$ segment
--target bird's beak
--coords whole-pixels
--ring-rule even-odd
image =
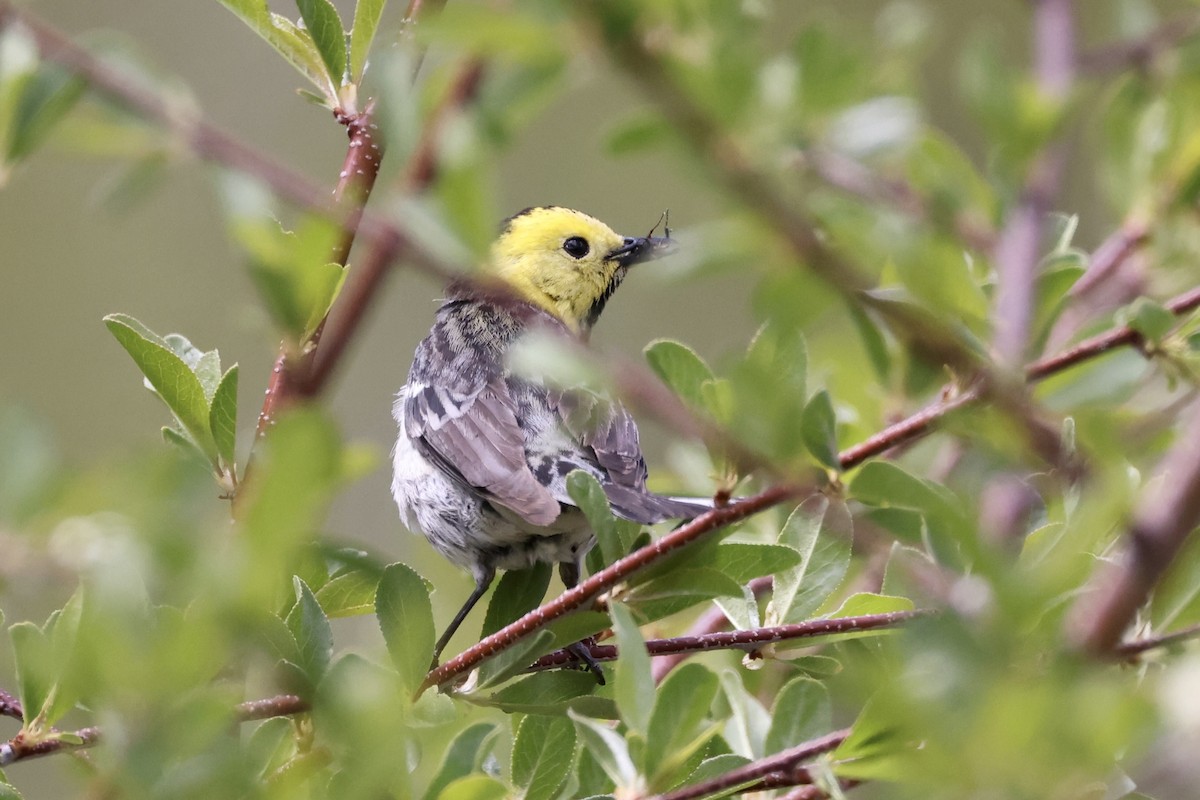
[[[656,259],[674,252],[677,248],[676,240],[666,237],[625,237],[623,245],[606,255],[605,260],[616,261],[623,266],[628,266],[642,262]]]

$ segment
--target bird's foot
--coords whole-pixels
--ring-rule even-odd
[[[580,663],[580,667],[593,673],[599,685],[605,685],[605,678],[599,662],[592,656],[590,646],[595,643],[592,636],[564,648],[577,658]]]

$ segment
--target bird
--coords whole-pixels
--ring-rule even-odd
[[[583,558],[595,541],[592,529],[567,492],[567,475],[578,469],[599,481],[615,516],[642,524],[691,519],[708,510],[712,504],[656,495],[646,488],[647,471],[634,418],[619,404],[582,390],[550,386],[511,370],[507,358],[518,343],[533,333],[584,341],[633,266],[664,256],[677,247],[666,226],[662,237],[653,236],[658,224],[644,237],[622,236],[593,216],[562,206],[530,207],[504,220],[479,279],[451,283],[430,332],[417,347],[407,380],[396,396],[392,413],[398,427],[391,490],[405,528],[422,534],[439,554],[471,573],[476,586],[434,646],[433,664],[492,582],[497,570],[524,569],[542,561],[558,565],[561,580],[569,590],[580,580]],[[578,643],[569,648],[603,684],[603,674],[585,646]]]

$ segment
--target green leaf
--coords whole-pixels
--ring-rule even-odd
[[[435,800],[444,788],[455,780],[467,776],[476,771],[487,752],[488,743],[495,737],[498,727],[494,722],[482,722],[470,726],[460,731],[447,748],[437,773],[428,786],[422,800]]]
[[[655,689],[651,671],[650,658],[643,639],[630,611],[623,603],[611,602],[610,607],[616,642],[620,655],[615,672],[614,697],[623,720],[632,731],[645,735],[654,705]]]
[[[285,621],[298,646],[300,659],[299,665],[312,685],[316,685],[324,675],[329,666],[333,649],[333,637],[329,622],[314,594],[302,579],[296,576],[293,580],[296,602]]]
[[[658,791],[669,787],[670,779],[679,768],[716,733],[716,729],[704,724],[718,689],[718,677],[701,664],[689,662],[670,672],[658,691],[648,726],[643,762],[643,772],[650,777],[651,788]]]
[[[508,800],[510,796],[509,788],[496,779],[486,775],[478,774],[457,779],[445,787],[437,796],[438,800]]]
[[[504,573],[498,582],[488,606],[480,635],[481,639],[494,633],[518,619],[526,613],[539,605],[545,596],[550,579],[551,567],[548,563],[537,563],[531,567],[521,570],[510,570]]]
[[[322,92],[330,108],[337,104],[339,73],[336,80],[331,80],[322,56],[309,32],[301,29],[290,20],[269,10],[266,0],[218,0],[227,8],[240,18],[253,30],[266,41],[315,86]]]
[[[741,542],[721,542],[716,549],[716,560],[712,567],[730,577],[739,584],[745,584],[758,577],[772,574],[796,567],[801,563],[801,557],[795,548],[781,544],[764,544]]]
[[[797,507],[789,517],[779,535],[779,543],[793,548],[801,555],[800,565],[777,574],[767,620],[768,625],[789,623],[802,620],[813,613],[840,585],[848,569],[850,561],[850,532],[853,521],[842,502],[833,503],[824,495],[813,495]]]
[[[366,70],[370,48],[374,38],[387,0],[356,0],[350,47],[350,67],[352,83],[360,83]]]
[[[688,777],[687,784],[692,785],[707,781],[729,772],[747,765],[751,761],[742,756],[731,753],[724,753],[704,760]]]
[[[1117,321],[1130,327],[1150,342],[1161,343],[1164,339],[1178,323],[1176,316],[1160,304],[1146,297],[1139,297],[1132,303],[1118,312],[1116,316]]]
[[[300,12],[306,28],[316,47],[334,85],[339,86],[343,83],[346,73],[347,44],[345,30],[337,10],[329,0],[296,0],[296,4]]]
[[[0,800],[25,800],[22,794],[13,786],[5,780],[2,772],[0,772]]]
[[[554,634],[550,630],[543,629],[522,639],[490,658],[481,665],[478,672],[477,689],[484,689],[497,685],[523,671],[541,655],[554,649],[556,641]]]
[[[509,713],[563,715],[568,708],[591,717],[618,718],[615,704],[610,699],[594,695],[599,685],[591,672],[557,670],[532,674],[501,689],[486,699],[485,705],[499,708]]]
[[[605,723],[593,720],[568,710],[568,717],[574,722],[579,739],[586,749],[605,772],[619,787],[632,787],[638,782],[638,773],[629,752],[628,744],[623,737]]]
[[[826,390],[821,390],[812,397],[804,408],[802,423],[802,436],[809,451],[818,462],[831,469],[840,470],[836,432],[836,419],[830,397]]]
[[[225,373],[214,392],[209,412],[209,424],[218,455],[227,468],[233,469],[236,463],[236,439],[238,372],[238,365],[234,364]]]
[[[104,318],[106,326],[133,359],[155,392],[160,396],[183,427],[211,461],[216,458],[216,448],[209,426],[209,407],[204,390],[197,375],[167,343],[135,319],[123,314],[112,314]]]
[[[511,763],[512,780],[522,791],[522,797],[526,800],[552,800],[566,781],[572,766],[575,747],[575,729],[570,720],[564,717],[531,715],[525,717],[518,726],[514,740]]]
[[[885,595],[875,593],[861,592],[852,595],[835,611],[829,616],[833,618],[863,616],[913,610],[914,604],[910,598],[906,597]]]
[[[669,571],[635,587],[624,595],[623,602],[636,612],[638,619],[647,622],[677,613],[701,602],[720,597],[741,597],[743,589],[741,583],[715,568],[697,568],[687,567]]]
[[[854,304],[847,302],[846,307],[862,342],[865,351],[878,379],[882,382],[887,382],[890,378],[892,362],[886,340],[878,326],[865,311]]]
[[[645,357],[654,371],[677,395],[693,408],[704,408],[703,384],[714,379],[713,372],[708,366],[692,349],[681,343],[672,340],[660,339],[652,342],[644,349]]]
[[[765,754],[764,747],[765,739],[771,723],[771,716],[756,697],[746,690],[739,672],[731,669],[724,669],[720,675],[720,682],[723,692],[732,712],[732,716],[724,730],[724,737],[734,752],[748,758],[762,758]]]
[[[584,513],[595,534],[604,565],[611,564],[626,554],[625,545],[618,533],[617,521],[612,512],[607,497],[596,478],[582,470],[575,470],[568,474],[566,481],[568,493],[572,500]]]
[[[53,661],[53,649],[49,639],[39,627],[31,622],[19,622],[10,627],[9,632],[16,672],[19,699],[25,712],[24,730],[32,732],[35,736],[45,733],[51,723],[45,721],[39,715],[54,691],[56,680]]]
[[[822,683],[807,677],[799,677],[786,684],[776,697],[770,727],[765,740],[766,752],[777,752],[793,747],[827,732],[832,728],[832,710],[828,691]]]
[[[416,691],[430,668],[435,640],[435,631],[432,606],[426,581],[416,572],[405,564],[397,562],[385,568],[377,590],[375,602],[378,619],[392,662],[400,675],[402,683],[410,693]]]
[[[25,158],[48,139],[52,128],[69,112],[83,94],[87,85],[83,79],[56,66],[44,65],[28,80],[24,82],[7,131],[7,148],[4,161],[10,164]]]
[[[375,612],[375,598],[380,579],[379,574],[364,570],[355,569],[332,578],[316,592],[316,597],[327,616],[334,618],[354,616]]]

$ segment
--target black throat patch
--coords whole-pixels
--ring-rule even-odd
[[[618,266],[604,291],[592,304],[584,321],[585,328],[589,329],[593,327],[611,297],[626,277],[629,267],[625,265]]]

